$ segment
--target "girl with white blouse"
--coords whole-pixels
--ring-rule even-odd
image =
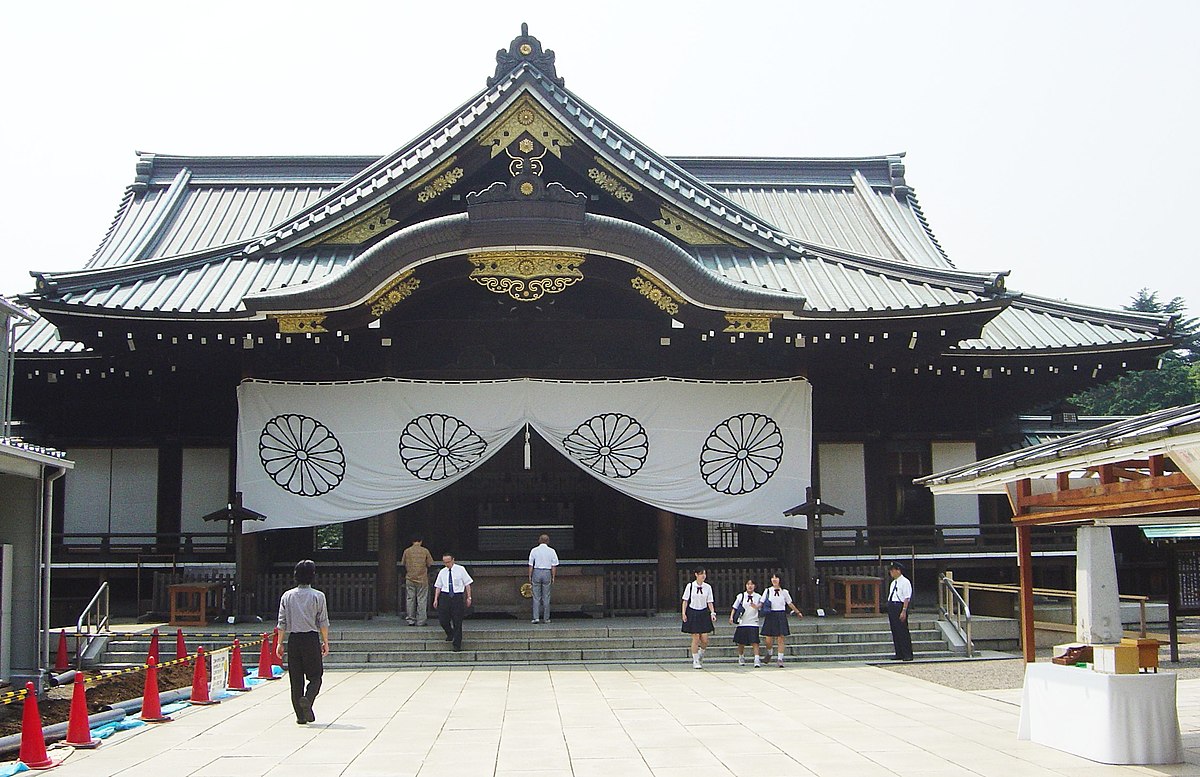
[[[762,608],[759,613],[762,619],[761,634],[765,639],[770,652],[777,656],[777,666],[783,668],[786,646],[786,637],[791,633],[787,619],[789,608],[796,615],[803,617],[802,612],[796,607],[787,589],[782,588],[780,576],[774,573],[771,577],[771,586],[764,591]]]
[[[754,668],[762,667],[759,636],[760,620],[759,613],[763,602],[763,597],[755,591],[756,585],[753,579],[746,579],[745,589],[734,601],[729,620],[730,624],[736,626],[733,640],[737,647],[739,667],[745,665],[745,649],[748,644],[753,646]]]
[[[691,635],[691,651],[693,668],[700,669],[702,665],[703,654],[708,644],[709,634],[713,632],[716,619],[714,596],[711,586],[705,582],[706,570],[702,568],[693,569],[695,580],[685,587],[681,600],[681,614],[682,622],[681,631]]]

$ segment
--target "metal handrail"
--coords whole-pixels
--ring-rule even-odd
[[[1020,595],[1020,586],[1013,584],[985,583],[954,580],[950,578],[952,586],[962,586],[968,602],[971,590],[999,592]],[[1076,620],[1076,610],[1077,592],[1063,589],[1039,588],[1035,587],[1031,590],[1033,595],[1068,599],[1071,604],[1071,618],[1072,622]],[[1146,606],[1151,597],[1140,595],[1118,594],[1119,601],[1137,602],[1139,606],[1139,633],[1142,638],[1147,637],[1147,621]]]
[[[943,574],[939,576],[939,612],[947,621],[953,625],[965,642],[967,657],[973,657],[973,644],[971,624],[972,617],[968,603],[955,587],[953,579]]]
[[[77,619],[75,636],[76,640],[76,662],[77,668],[82,668],[82,659],[96,638],[109,632],[110,618],[110,604],[109,585],[106,580],[100,586],[92,598]],[[86,643],[81,646],[80,642],[86,635]]]

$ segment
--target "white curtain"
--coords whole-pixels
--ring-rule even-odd
[[[557,450],[598,480],[647,504],[694,518],[756,525],[803,526],[805,519],[784,517],[782,511],[803,501],[810,480],[811,387],[804,379],[752,382],[701,382],[664,378],[648,380],[609,382],[560,382],[529,379],[460,383],[393,380],[335,383],[286,383],[247,380],[239,387],[238,484],[245,506],[269,516],[266,522],[244,524],[245,531],[320,525],[368,517],[411,504],[467,476],[528,424]]]

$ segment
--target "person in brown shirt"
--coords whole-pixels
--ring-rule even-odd
[[[423,546],[423,538],[414,536],[411,544],[402,554],[402,562],[405,569],[405,586],[406,618],[409,625],[422,626],[426,625],[428,609],[429,589],[430,588],[428,570],[433,563],[433,559],[428,549]]]

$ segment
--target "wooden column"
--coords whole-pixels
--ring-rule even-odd
[[[397,523],[398,511],[390,511],[379,515],[377,560],[378,564],[376,579],[377,593],[377,608],[381,614],[394,614],[398,612],[399,603],[397,562],[398,558],[397,537]]]
[[[676,516],[669,511],[657,510],[657,590],[658,608],[663,611],[679,611],[679,602],[677,589],[678,583],[676,542]]]
[[[251,601],[258,589],[257,582],[259,567],[259,532],[245,533],[240,521],[233,521],[233,528],[237,566],[235,576],[240,583],[234,610],[239,619],[260,615],[269,620],[273,618],[266,617],[276,615],[278,602],[265,602]],[[242,611],[243,606],[250,610]]]
[[[1018,525],[1016,529],[1017,552],[1019,569],[1021,641],[1024,659],[1028,664],[1036,661],[1036,645],[1034,627],[1032,555],[1031,546],[1031,527],[1027,525]],[[1025,479],[1017,483],[1016,513],[1018,518],[1025,512],[1024,502],[1031,494],[1031,480]]]

